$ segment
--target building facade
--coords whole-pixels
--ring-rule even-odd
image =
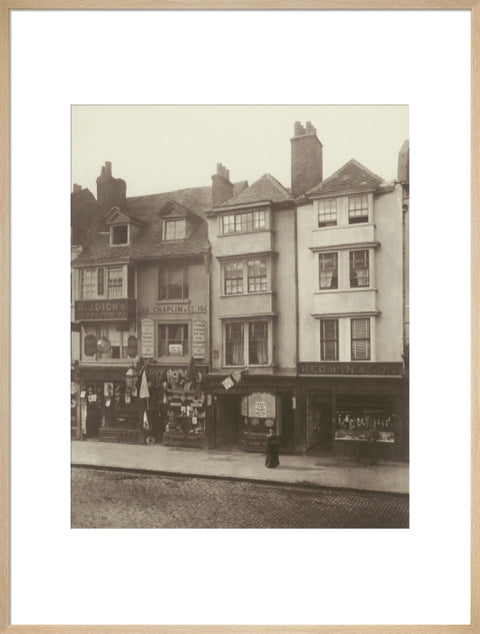
[[[112,177],[110,162],[106,164],[97,180],[97,197],[75,186],[72,200],[72,334],[78,342],[72,360],[72,420],[77,419],[77,436],[129,442],[159,442],[169,445],[263,451],[270,430],[279,435],[281,451],[289,453],[325,452],[332,455],[357,454],[374,427],[382,458],[408,459],[408,213],[409,207],[408,142],[400,150],[398,179],[388,183],[354,159],[324,180],[323,147],[312,124],[296,123],[291,141],[291,185],[288,189],[267,172],[248,187],[248,182],[231,183],[228,170],[219,163],[211,185],[139,197],[126,197],[126,182]]]

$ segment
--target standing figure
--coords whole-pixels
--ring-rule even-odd
[[[279,441],[277,436],[271,428],[268,432],[266,442],[266,455],[265,466],[268,468],[276,468],[279,464],[279,458],[278,447]]]
[[[377,464],[378,456],[378,447],[377,443],[379,438],[379,433],[377,429],[375,421],[371,421],[367,434],[368,453],[368,457],[370,464]]]

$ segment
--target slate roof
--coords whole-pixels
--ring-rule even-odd
[[[311,189],[307,192],[307,196],[326,195],[326,194],[352,191],[357,192],[368,192],[377,190],[384,180],[354,159],[353,158],[333,174]]]
[[[246,188],[238,194],[222,204],[221,207],[226,207],[236,205],[268,201],[277,203],[291,200],[291,194],[285,189],[281,183],[270,174],[267,173],[262,176],[249,187]]]
[[[102,262],[126,262],[132,260],[164,257],[201,255],[209,251],[207,224],[205,220],[205,210],[212,208],[212,187],[198,187],[157,194],[126,198],[126,205],[121,207],[121,212],[133,220],[143,223],[129,245],[111,247],[109,243],[109,232],[104,220],[106,210],[100,208],[94,199],[96,207],[96,219],[91,219],[89,235],[86,239],[82,253],[75,260],[75,266],[89,263],[93,264]],[[192,234],[184,240],[163,241],[163,219],[158,212],[170,201],[177,203],[191,212],[198,220],[190,223]],[[234,192],[239,192],[247,186],[246,181],[234,184]],[[74,200],[76,194],[72,194],[72,208]]]

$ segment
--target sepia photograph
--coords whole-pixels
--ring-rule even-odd
[[[407,105],[231,106],[73,105],[71,117],[71,528],[409,528],[409,110]]]

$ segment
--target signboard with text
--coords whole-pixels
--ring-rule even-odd
[[[205,336],[206,325],[205,321],[193,319],[192,342],[192,356],[197,359],[201,359],[205,358],[205,354],[206,334]]]
[[[154,357],[154,324],[153,320],[149,319],[141,319],[141,336],[142,356],[147,357]]]
[[[352,376],[365,375],[388,376],[401,376],[403,371],[403,363],[387,362],[383,363],[379,362],[366,362],[360,363],[338,362],[312,362],[306,363],[302,362],[298,364],[298,375],[335,375]]]
[[[80,322],[91,321],[120,321],[124,320],[135,319],[136,313],[136,299],[113,299],[111,300],[77,300],[75,303],[75,319]]]

